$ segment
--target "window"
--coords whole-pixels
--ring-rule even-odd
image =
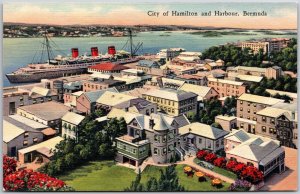
[[[266,132],[266,127],[264,126],[262,126],[262,131],[265,132]]]
[[[240,128],[243,128],[244,126],[244,124],[242,122],[240,125]]]
[[[247,112],[250,113],[250,109],[247,109]]]
[[[23,142],[23,146],[27,146],[28,145],[28,141],[26,140],[24,141]]]
[[[199,144],[202,144],[202,138],[199,137]]]
[[[266,117],[263,116],[262,119],[263,122],[266,122]]]
[[[24,133],[24,138],[27,138],[29,135],[29,133],[27,132]]]
[[[254,107],[256,107],[256,104],[253,104]]]
[[[167,136],[165,134],[163,137],[163,142],[166,142],[167,140]]]
[[[154,155],[158,155],[159,153],[158,154],[158,149],[156,148],[154,148]]]
[[[270,122],[270,123],[275,124],[275,119],[273,117]]]
[[[240,101],[240,104],[243,104],[243,101]]]
[[[274,133],[274,129],[273,128],[269,128],[269,133]]]
[[[219,141],[217,139],[216,144],[216,148],[220,147],[219,146]]]
[[[154,108],[151,108],[151,113],[154,113]]]
[[[34,138],[33,141],[35,143],[39,142],[38,141],[38,138]]]
[[[257,121],[257,118],[255,117],[252,118],[254,119],[252,120]]]
[[[160,136],[156,135],[155,134],[154,139],[156,142],[159,142],[159,137]]]
[[[252,105],[250,104],[252,103],[248,102],[248,106]]]
[[[163,148],[163,154],[164,156],[167,152],[167,148]]]
[[[243,108],[241,106],[240,111],[243,111]]]

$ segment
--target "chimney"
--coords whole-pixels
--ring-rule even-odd
[[[117,54],[116,53],[115,46],[108,46],[108,54],[113,55]]]
[[[98,47],[91,47],[91,56],[95,57],[99,55],[98,52]]]
[[[72,53],[72,58],[77,58],[79,54],[78,48],[73,48],[71,49]]]

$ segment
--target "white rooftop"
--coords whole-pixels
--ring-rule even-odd
[[[9,142],[20,135],[26,131],[10,123],[5,120],[3,120],[3,141],[7,143]]]
[[[75,125],[79,125],[85,117],[81,115],[77,114],[73,112],[69,112],[65,114],[62,118],[62,120]]]
[[[212,139],[218,139],[228,134],[229,132],[226,131],[218,128],[212,127],[212,126],[196,122],[179,128],[179,133],[182,135],[190,133]]]
[[[217,79],[212,77],[208,77],[208,81],[218,82],[221,83],[235,85],[240,86],[244,84],[243,82],[239,82],[230,80],[221,79]]]
[[[263,104],[269,105],[271,106],[279,102],[283,102],[285,101],[280,99],[269,97],[260,96],[246,93],[244,93],[237,99],[240,100],[251,102]]]
[[[29,119],[25,117],[21,116],[17,114],[13,115],[10,115],[9,117],[28,126],[34,129],[41,129],[48,128],[48,126],[41,123],[35,121],[31,119]]]
[[[23,154],[31,152],[41,148],[46,148],[46,149],[54,151],[56,149],[55,146],[63,140],[65,139],[61,138],[63,137],[58,136],[54,137],[48,140],[42,142],[38,144],[33,145],[29,147],[22,149],[17,152],[19,152]]]

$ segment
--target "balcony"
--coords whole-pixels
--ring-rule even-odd
[[[146,140],[140,140],[142,139],[138,136],[134,137],[127,135],[123,135],[125,136],[122,136],[115,139],[125,142],[123,141],[130,143],[132,143],[138,145],[143,145],[150,142],[148,141],[150,140],[144,139]]]

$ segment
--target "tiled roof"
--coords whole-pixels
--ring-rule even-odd
[[[92,69],[106,71],[116,71],[121,70],[128,69],[128,67],[122,65],[106,62],[108,63],[103,63],[91,66],[91,67],[88,68]]]

